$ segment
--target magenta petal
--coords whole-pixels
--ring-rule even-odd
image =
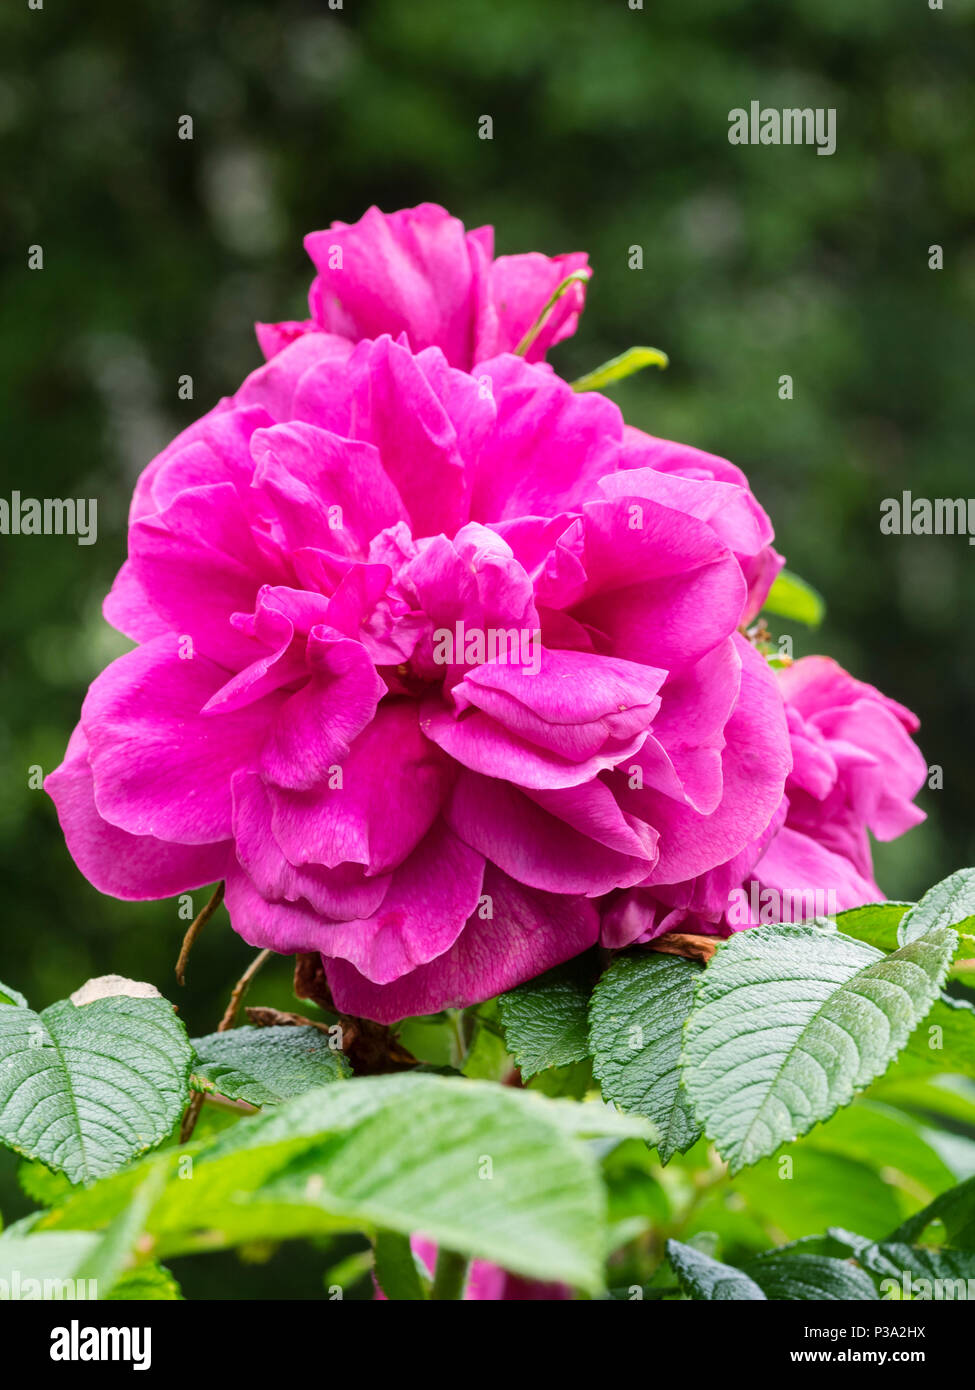
[[[668,673],[652,667],[583,652],[538,650],[539,670],[493,661],[469,671],[451,693],[459,714],[474,706],[521,738],[571,761],[587,760],[608,744],[620,745],[645,732],[660,707],[659,691]]]
[[[505,781],[470,773],[460,774],[445,813],[448,823],[462,839],[519,882],[545,891],[596,896],[615,887],[631,885],[644,879],[653,861],[653,849],[644,842],[633,846],[637,853],[622,853],[571,828],[569,820],[554,815]]]
[[[275,562],[258,548],[247,517],[232,483],[222,483],[182,493],[166,510],[136,523],[130,528],[130,562],[135,579],[151,597],[152,605],[171,631],[192,639],[195,650],[235,669],[252,659],[251,647],[232,629],[230,614],[251,611],[262,583],[287,583],[289,574],[282,561]]]
[[[588,256],[584,253],[570,253],[550,258],[537,253],[497,257],[489,271],[491,300],[496,312],[496,325],[491,333],[483,331],[479,334],[474,357],[479,360],[502,353],[513,352],[540,315],[555,290],[573,272],[588,267]],[[532,362],[542,359],[549,348],[574,333],[585,301],[586,285],[580,281],[570,286],[555,304],[525,356],[525,360]]]
[[[306,654],[311,676],[298,691],[284,699],[277,710],[260,757],[260,768],[266,779],[279,787],[300,791],[312,789],[327,779],[347,756],[352,742],[369,724],[386,688],[361,643],[338,636],[325,627],[314,627],[309,635]]]
[[[441,347],[450,361],[466,368],[471,363],[471,300],[473,289],[472,265],[463,224],[440,207],[429,203],[387,215],[374,206],[353,226],[338,224],[305,237],[305,246],[319,273],[310,301],[313,314],[323,328],[356,339],[406,333],[414,352],[435,344]]]
[[[423,838],[436,819],[453,775],[445,755],[421,735],[415,703],[407,700],[383,700],[367,728],[355,740],[337,775],[306,793],[270,787],[274,833],[289,860],[295,864],[315,863],[331,867],[346,861],[368,866],[371,874],[382,874],[399,865]]]
[[[258,886],[236,859],[227,867],[225,901],[233,928],[248,944],[261,949],[268,949],[285,954],[325,949],[331,921],[304,901],[270,900],[264,897]]]
[[[233,849],[229,841],[202,845],[173,844],[149,835],[133,835],[104,820],[96,808],[87,742],[80,724],[72,735],[63,763],[45,779],[45,789],[54,801],[68,848],[82,874],[101,892],[123,899],[136,901],[166,897],[207,885],[222,878]]]
[[[651,468],[625,468],[600,480],[601,490],[610,498],[640,498],[651,499],[708,523],[719,538],[736,554],[753,556],[773,539],[773,531],[767,515],[747,489],[728,482],[684,478],[678,475],[657,472]]]
[[[774,838],[752,875],[763,887],[773,889],[783,897],[811,889],[829,901],[828,894],[835,894],[835,910],[839,911],[883,900],[883,895],[872,879],[859,872],[848,858],[829,849],[808,836],[786,825]]]
[[[513,882],[488,864],[482,889],[487,902],[474,914],[453,946],[444,954],[386,986],[375,986],[346,962],[325,960],[325,967],[335,1004],[341,1011],[389,1024],[405,1017],[434,1013],[448,1007],[465,1007],[498,994],[582,952],[594,943],[598,934],[598,914],[593,904],[584,898],[538,892]]]
[[[746,587],[738,562],[708,525],[647,499],[637,503],[622,499],[585,506],[583,566],[587,577],[584,598],[571,606],[574,617],[595,627],[611,641],[614,655],[676,671],[693,663],[735,632],[744,606]]]
[[[622,434],[622,418],[616,405],[596,393],[577,393],[545,367],[528,365],[519,357],[507,355],[479,364],[478,374],[492,389],[497,406],[497,426],[478,454],[474,469],[475,485],[469,514],[481,522],[498,522],[526,516],[545,515],[575,507],[594,495],[598,479],[615,468]]]
[[[82,723],[89,742],[95,799],[102,816],[133,834],[154,836],[184,844],[204,844],[226,840],[231,834],[231,776],[256,758],[279,695],[227,714],[203,715],[202,708],[227,678],[227,672],[203,656],[180,659],[176,636],[158,638],[117,659],[93,682],[83,706]]]
[[[287,860],[273,833],[271,805],[267,790],[257,773],[246,771],[235,774],[232,784],[234,803],[234,834],[237,860],[263,898],[269,901],[296,903],[303,898],[314,912],[327,918],[344,919],[370,915],[378,909],[389,887],[390,876],[367,877],[362,866],[349,863],[328,869],[314,864],[297,866]]]
[[[256,432],[252,446],[255,463],[254,486],[268,493],[282,519],[289,547],[323,546],[365,555],[373,534],[408,517],[402,501],[384,469],[379,451],[373,444],[348,439],[304,423],[296,422]]]
[[[436,387],[444,382],[444,371],[425,373],[422,361],[386,336],[371,345],[368,369],[355,388],[351,435],[374,442],[381,452],[385,470],[400,495],[410,517],[414,536],[452,534],[468,519],[470,487],[458,429]],[[489,393],[482,397],[473,378],[454,372],[457,390],[462,394],[463,409],[453,408],[457,419],[462,421],[470,411],[493,419],[494,405]]]
[[[443,709],[438,698],[423,703],[422,726],[425,734],[457,763],[473,772],[500,779],[525,789],[554,789],[575,787],[587,782],[602,771],[612,768],[636,754],[645,736],[640,732],[625,740],[607,739],[599,751],[580,761],[566,759],[514,734],[489,716],[475,710],[458,719],[452,711]]]
[[[251,373],[244,381],[233,399],[237,407],[260,407],[270,418],[270,422],[309,417],[297,408],[305,381],[323,370],[336,385],[345,379],[355,354],[353,346],[344,337],[316,332],[301,335],[280,351],[262,367]],[[344,399],[346,419],[348,410],[348,383],[340,392],[331,410],[319,412],[313,422],[321,427],[346,433],[340,422],[342,414],[341,403]]]
[[[741,637],[735,639],[742,662],[740,698],[725,728],[726,746],[722,757],[723,793],[719,806],[707,816],[696,812],[691,806],[650,791],[631,790],[621,771],[608,776],[622,807],[655,827],[660,833],[658,862],[646,883],[673,883],[691,879],[731,859],[765,829],[780,805],[791,761],[785,717],[774,675],[763,656]]]
[[[464,844],[440,820],[406,860],[393,873],[390,886],[380,906],[370,917],[336,923],[330,930],[324,949],[328,955],[348,961],[360,974],[376,985],[388,984],[443,954],[454,944],[480,900],[484,870],[484,858]]]

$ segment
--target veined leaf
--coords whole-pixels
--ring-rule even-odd
[[[935,1000],[957,942],[954,931],[940,927],[887,956],[859,941],[812,926],[770,926],[737,933],[721,946],[701,979],[696,1004],[688,1020],[683,1057],[684,1081],[698,1118],[735,1173],[826,1118],[886,1069]]]
[[[943,1226],[946,1241],[953,1246],[975,1250],[975,1176],[937,1196],[929,1205],[909,1218],[887,1237],[885,1244],[911,1244],[920,1239],[928,1226],[937,1221]]]
[[[892,1242],[870,1244],[858,1252],[857,1259],[874,1276],[882,1294],[889,1297],[896,1291],[901,1299],[922,1296],[926,1299],[968,1299],[970,1283],[975,1277],[975,1250],[933,1249]],[[929,1287],[917,1288],[914,1281],[925,1281]],[[940,1293],[936,1293],[931,1286],[941,1284]]]
[[[741,1270],[713,1259],[693,1247],[674,1240],[668,1240],[666,1249],[668,1259],[685,1294],[694,1300],[721,1301],[763,1301],[767,1296],[760,1287]]]
[[[81,1277],[80,1270],[87,1256],[99,1245],[101,1237],[93,1232],[67,1230],[21,1234],[5,1233],[0,1236],[0,1280],[7,1285],[11,1297],[40,1298],[42,1293],[27,1290],[28,1281],[50,1281],[51,1288],[44,1296],[48,1298],[65,1298],[70,1291],[65,1285]],[[12,1292],[17,1285],[20,1290],[19,1295]]]
[[[874,1283],[868,1275],[844,1259],[803,1253],[783,1253],[773,1250],[743,1264],[743,1270],[763,1291],[769,1300],[826,1301],[876,1301],[878,1296]]]
[[[975,868],[965,868],[953,874],[930,889],[904,916],[899,929],[899,939],[902,945],[914,940],[930,931],[934,926],[951,927],[970,934],[975,927]]]
[[[77,1007],[64,999],[38,1014],[26,1007],[0,1007],[0,1141],[29,1158],[37,1158],[74,1182],[86,1182],[111,1172],[166,1138],[179,1118],[187,1096],[191,1050],[183,1025],[167,1000],[116,995]]]
[[[598,1134],[603,1106],[554,1101],[494,1084],[415,1073],[356,1079],[314,1090],[235,1125],[208,1144],[158,1156],[172,1175],[146,1222],[161,1258],[200,1249],[218,1249],[256,1239],[300,1237],[336,1230],[422,1232],[444,1247],[491,1261],[531,1278],[562,1280],[592,1292],[600,1291],[605,1240],[605,1197],[594,1152],[569,1131],[580,1126]],[[145,1161],[41,1215],[43,1229],[105,1226],[129,1203]],[[182,1181],[175,1169],[188,1152],[193,1161],[193,1181]],[[565,1110],[595,1112],[592,1121],[566,1119]],[[624,1116],[606,1117],[614,1134]]]
[[[192,1044],[197,1055],[194,1074],[226,1098],[243,1100],[255,1105],[277,1104],[312,1088],[349,1076],[351,1069],[344,1055],[331,1047],[329,1037],[311,1026],[276,1025],[267,1027],[244,1026],[194,1039]]]
[[[585,969],[576,962],[569,962],[499,997],[499,1007],[507,1047],[526,1080],[545,1069],[581,1061],[589,1056],[588,1025],[589,982]]]
[[[701,1134],[680,1081],[680,1059],[683,1026],[692,1006],[701,971],[700,965],[680,957],[644,952],[618,958],[604,974],[593,993],[590,1012],[590,1046],[594,1060],[593,1069],[604,1096],[626,1111],[648,1116],[659,1130],[659,1156],[665,1164],[677,1152],[686,1152]]]
[[[921,1025],[912,1035],[898,1062],[898,1068],[907,1073],[930,1071],[948,1073],[953,1072],[968,1076],[975,1072],[975,1007],[968,1001],[956,998],[942,991]]]
[[[835,919],[837,930],[848,936],[886,952],[895,951],[901,943],[898,936],[898,929],[905,913],[915,905],[905,902],[883,902],[869,904],[837,913]]]

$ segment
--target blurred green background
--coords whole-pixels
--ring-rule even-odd
[[[0,615],[0,862],[4,895],[0,974],[41,1007],[108,970],[153,981],[178,1000],[192,1032],[210,1031],[248,953],[220,917],[199,942],[183,992],[170,975],[183,929],[175,901],[131,906],[100,897],[72,867],[48,798],[28,785],[28,769],[57,765],[89,680],[125,645],[100,619],[100,602],[124,554],[126,509],[135,475],[162,445],[260,362],[251,321],[302,316],[310,269],[300,242],[306,230],[427,199],[442,202],[470,226],[493,222],[499,252],[588,250],[596,272],[579,333],[551,358],[571,378],[636,342],[666,349],[671,369],[634,378],[612,392],[633,424],[726,455],[746,469],[792,567],[826,594],[830,612],[821,632],[793,631],[797,655],[823,649],[920,713],[924,756],[944,769],[944,789],[921,793],[928,822],[878,855],[878,878],[891,897],[912,898],[953,869],[973,862],[975,552],[961,538],[881,536],[879,502],[908,488],[919,496],[974,496],[975,118],[975,0],[856,0],[691,0],[632,11],[623,0],[347,0],[340,11],[323,3],[169,0],[19,4],[0,16],[0,237],[0,401],[5,429],[3,496],[98,496],[98,545],[80,548],[69,537],[0,538],[4,601]],[[836,107],[837,151],[728,144],[728,111],[756,99],[764,106]],[[224,1260],[228,1291],[288,1292],[293,1255],[253,1278],[234,1257]],[[285,1005],[291,995],[284,961],[257,984],[252,999]],[[0,1207],[15,1215],[10,1161],[0,1162]],[[44,271],[27,270],[29,245],[43,245]],[[178,377],[193,377],[195,400],[178,400]],[[476,136],[482,114],[494,117],[494,141]],[[944,270],[928,269],[930,245],[944,247]],[[778,399],[780,375],[794,377],[794,400]],[[193,141],[176,137],[183,114],[193,115]],[[643,270],[627,267],[631,246],[643,247]]]

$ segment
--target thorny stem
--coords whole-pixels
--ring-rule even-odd
[[[185,985],[185,971],[190,952],[199,934],[218,908],[224,897],[225,884],[222,880],[217,886],[209,900],[186,932],[175,968],[177,980],[181,986]]]
[[[227,1031],[233,1027],[240,1003],[254,977],[273,952],[265,948],[253,959],[234,987],[226,1009],[216,1031]],[[206,1096],[201,1092],[197,1092],[193,1096],[184,1114],[180,1132],[180,1143],[186,1143],[192,1135]],[[222,883],[219,890],[222,896]]]
[[[233,1027],[239,1005],[248,988],[251,981],[272,954],[271,949],[265,949],[256,956],[235,985],[223,1017],[217,1027],[217,1032],[227,1031]]]
[[[182,1144],[188,1142],[192,1135],[205,1098],[202,1092],[195,1092],[184,1114],[180,1130],[179,1142]]]

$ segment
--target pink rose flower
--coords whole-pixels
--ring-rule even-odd
[[[475,363],[516,349],[559,285],[573,272],[588,267],[585,252],[548,257],[535,252],[494,258],[494,231],[488,226],[467,233],[461,222],[433,203],[387,215],[372,206],[356,224],[333,223],[329,230],[310,233],[304,243],[318,273],[309,292],[310,320],[257,325],[258,340],[268,359],[305,332],[323,332],[351,342],[404,333],[413,351],[439,346],[450,365],[469,370]],[[542,359],[549,348],[574,333],[584,303],[585,285],[580,281],[566,288],[525,355],[530,362]]]
[[[602,932],[602,944],[615,948],[653,939],[671,930],[728,936],[734,930],[776,921],[798,921],[882,900],[884,896],[874,880],[868,831],[882,841],[894,839],[925,818],[913,801],[928,774],[924,759],[911,737],[919,722],[911,712],[867,684],[854,679],[828,657],[805,657],[777,673],[786,708],[793,763],[781,805],[763,832],[724,865],[678,883],[637,886],[606,901]]]
[[[764,887],[783,891],[807,884],[833,894],[837,911],[884,898],[874,880],[868,830],[881,842],[894,839],[926,818],[913,801],[928,776],[925,760],[910,736],[920,725],[914,714],[870,685],[855,679],[830,658],[815,656],[802,659],[778,673],[786,704],[794,764],[786,786],[787,812],[783,826],[754,868],[754,878]]]
[[[384,1022],[486,999],[586,949],[598,938],[601,897],[637,884],[672,885],[722,867],[762,838],[781,803],[791,758],[784,705],[773,671],[738,630],[770,568],[771,527],[739,474],[680,447],[626,434],[617,407],[596,393],[576,394],[547,368],[504,354],[479,363],[474,375],[452,367],[439,346],[416,353],[387,335],[355,346],[332,333],[303,333],[148,465],[132,499],[128,558],[105,605],[108,620],[139,644],[94,680],[63,764],[46,781],[80,870],[101,890],[130,900],[167,896],[224,878],[231,924],[250,944],[283,952],[320,951],[338,1008]]]

